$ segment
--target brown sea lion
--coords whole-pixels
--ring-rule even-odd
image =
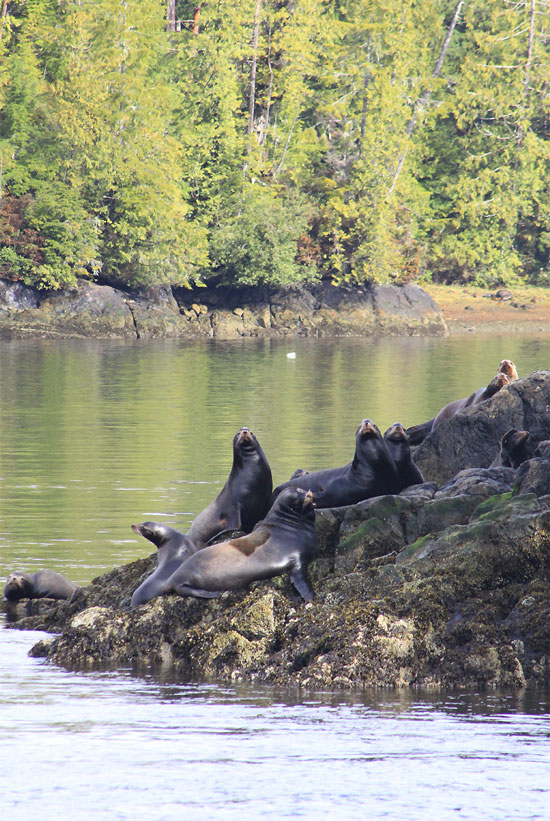
[[[400,482],[395,464],[384,440],[377,426],[370,419],[363,419],[357,430],[355,454],[351,462],[342,467],[326,469],[301,475],[278,486],[273,493],[272,502],[282,490],[289,487],[299,487],[313,491],[317,508],[336,507],[350,505],[375,496],[398,493],[400,489]]]
[[[513,428],[504,434],[500,441],[499,452],[489,467],[502,466],[516,468],[521,464],[529,459],[528,445],[530,438],[530,433],[526,430],[517,430]]]
[[[396,422],[388,428],[384,434],[384,438],[397,469],[400,482],[400,491],[414,484],[421,484],[425,481],[422,473],[414,462],[411,453],[409,440],[404,428],[401,424]]]
[[[242,589],[254,581],[266,579],[286,573],[290,573],[290,581],[303,599],[307,602],[313,598],[313,593],[307,577],[307,566],[316,555],[317,547],[314,525],[315,518],[313,493],[298,488],[286,488],[279,496],[266,516],[250,534],[201,549],[182,563],[164,585],[163,593],[206,598],[218,597],[223,591]]]
[[[507,359],[503,359],[499,364],[498,371],[507,375],[510,381],[510,382],[518,380],[518,373],[516,367],[512,361]]]
[[[491,381],[486,388],[479,389],[466,398],[455,400],[444,406],[439,412],[434,419],[433,426],[434,430],[447,420],[454,417],[460,412],[492,397],[506,385],[510,385],[510,380],[508,376],[500,371]]]
[[[165,525],[154,522],[144,522],[144,523],[132,525],[132,530],[152,542],[157,548],[157,566],[154,572],[135,590],[131,600],[131,606],[142,604],[159,595],[166,581],[184,560],[196,552],[197,548],[187,536],[179,531]]]
[[[272,475],[268,461],[256,437],[248,428],[244,427],[237,432],[233,439],[233,464],[226,483],[218,495],[194,520],[187,535],[198,548],[203,547],[222,533],[239,530],[250,532],[258,521],[262,519],[268,511],[272,489]]]
[[[50,598],[64,600],[70,600],[75,592],[79,589],[77,585],[56,572],[47,569],[31,574],[19,571],[11,573],[4,588],[4,598],[11,602],[18,601],[22,599]]]

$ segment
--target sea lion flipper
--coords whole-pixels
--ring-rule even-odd
[[[216,598],[221,596],[224,591],[223,590],[217,591],[209,591],[196,588],[186,584],[182,584],[178,585],[173,585],[169,591],[181,596],[188,596],[202,598]]]
[[[304,568],[301,566],[290,572],[290,581],[303,600],[307,602],[312,601],[314,597],[314,593],[307,578]]]

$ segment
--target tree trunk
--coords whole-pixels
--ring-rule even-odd
[[[254,125],[255,95],[257,59],[257,52],[259,37],[259,24],[261,4],[262,0],[256,0],[256,4],[254,20],[254,27],[252,48],[253,50],[252,56],[251,77],[250,86],[249,109],[248,135],[251,135]]]
[[[392,183],[386,196],[386,201],[390,198],[397,183],[407,154],[410,136],[416,124],[419,114],[426,105],[432,93],[431,89],[427,89],[421,98],[417,99],[413,107],[413,114],[407,125],[405,132],[406,142],[405,147],[399,159]],[[440,73],[444,59],[446,55],[451,38],[457,23],[464,0],[460,0],[457,4],[453,18],[449,27],[435,67],[431,77],[436,79]]]
[[[167,23],[166,30],[169,32],[175,32],[176,28],[176,0],[168,0],[167,5]]]

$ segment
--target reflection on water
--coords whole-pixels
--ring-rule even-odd
[[[548,338],[470,336],[443,340],[414,338],[313,340],[305,339],[189,343],[176,340],[139,342],[63,340],[2,342],[0,346],[0,482],[2,572],[17,567],[33,571],[46,564],[83,584],[102,571],[149,552],[130,530],[131,522],[159,519],[186,531],[195,514],[209,503],[223,485],[231,464],[234,432],[245,424],[256,433],[272,466],[275,484],[287,479],[298,466],[313,470],[347,463],[353,454],[355,429],[363,417],[371,417],[383,430],[396,420],[408,425],[429,419],[444,404],[490,382],[502,357],[515,360],[521,376],[548,365]]]
[[[72,813],[77,819],[272,818],[526,819],[550,817],[548,694],[533,692],[505,694],[422,694],[415,691],[375,692],[369,694],[282,692],[248,686],[184,685],[152,678],[135,678],[131,672],[74,674],[27,657],[27,651],[40,635],[0,629],[0,745],[5,754],[0,774],[2,812],[10,819],[57,819]],[[522,376],[548,365],[548,338],[486,338],[244,341],[228,343],[48,341],[0,342],[0,568],[4,576],[15,568],[34,570],[48,566],[83,584],[108,568],[152,551],[129,530],[132,522],[158,518],[183,530],[220,489],[231,466],[231,437],[244,424],[254,429],[270,461],[276,483],[286,479],[298,466],[313,469],[345,463],[351,457],[356,426],[367,415],[383,429],[396,420],[408,425],[429,419],[443,404],[488,383],[502,358],[514,359]]]
[[[26,657],[27,648],[41,635],[2,630],[0,634],[0,745],[7,754],[1,772],[3,810],[9,819],[60,818],[69,810],[79,819],[302,817],[306,818],[501,819],[548,818],[550,799],[548,775],[549,752],[548,695],[540,692],[469,694],[458,693],[430,694],[406,691],[359,693],[280,692],[268,688],[164,684],[152,679],[135,679],[128,673],[73,674]]]

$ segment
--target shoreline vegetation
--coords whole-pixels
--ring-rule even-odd
[[[323,281],[340,285],[401,284],[426,279],[440,283],[472,283],[494,289],[524,282],[542,286],[550,283],[548,88],[550,80],[550,10],[543,0],[515,4],[494,0],[472,4],[459,0],[339,1],[242,0],[239,4],[95,0],[92,14],[87,4],[43,0],[39,3],[2,3],[0,28],[0,276],[45,289],[73,288],[79,278],[97,279],[123,289],[159,287],[299,288]]]

